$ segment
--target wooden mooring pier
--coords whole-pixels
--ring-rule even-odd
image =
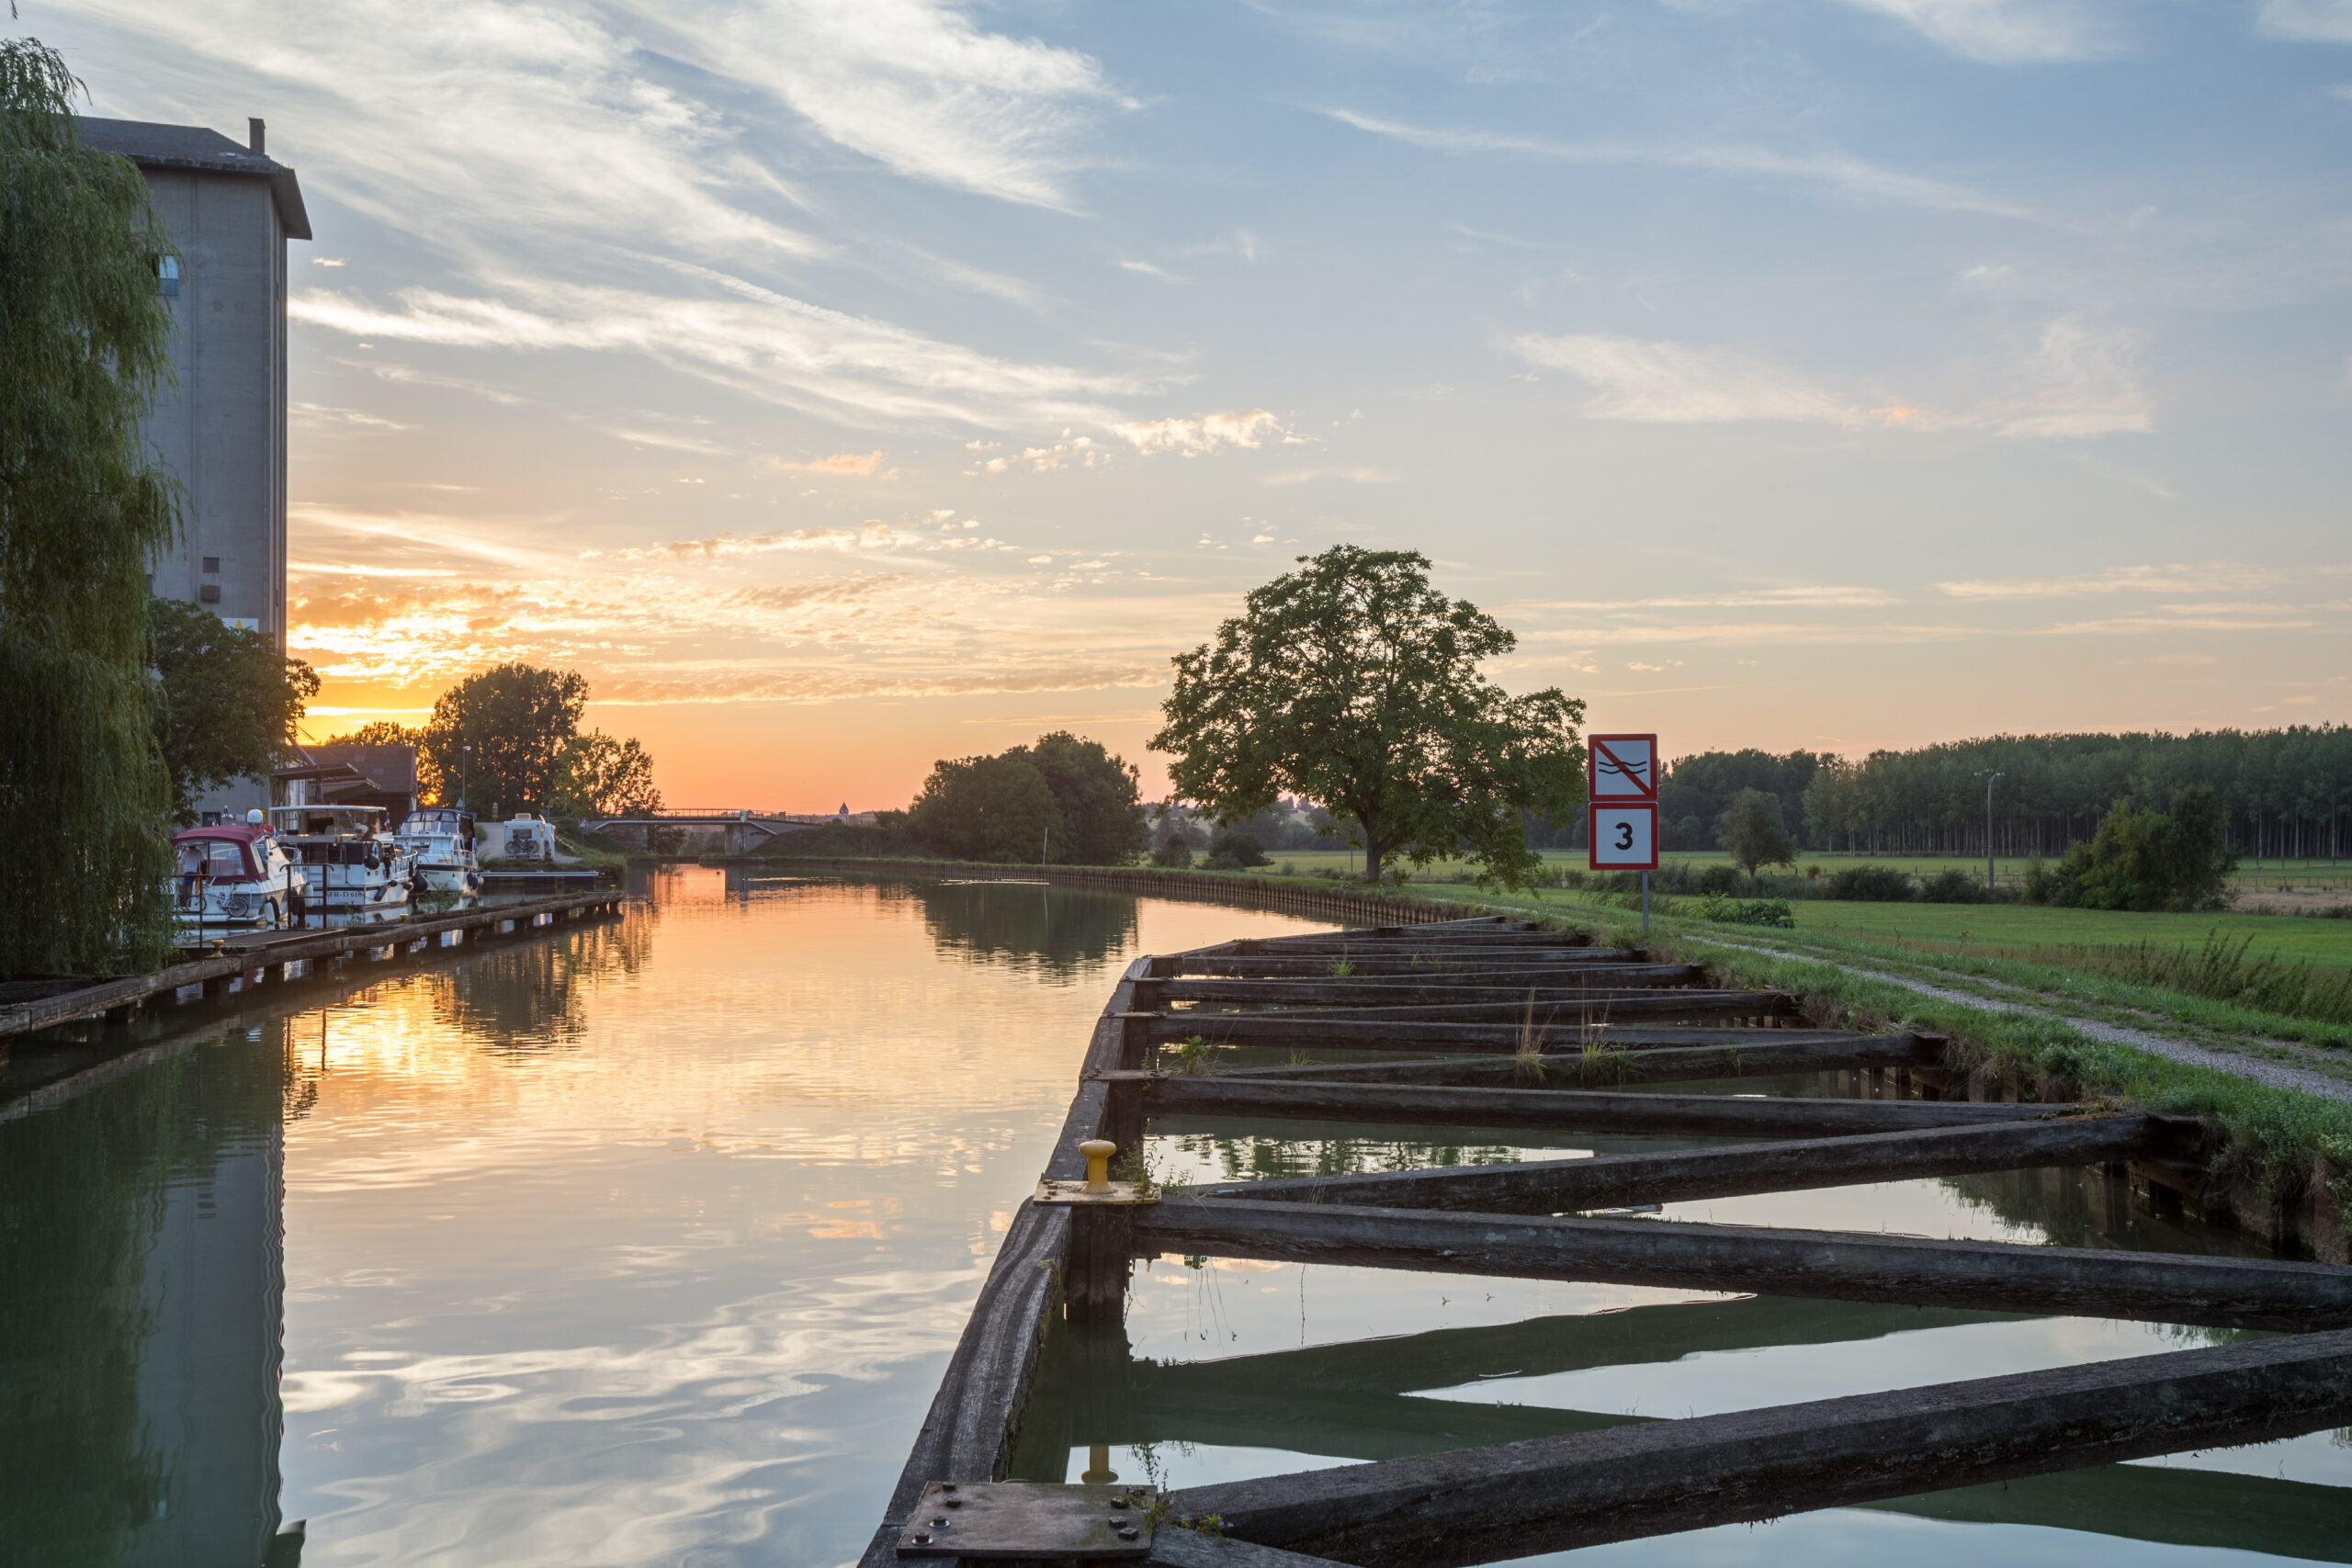
[[[1970,1101],[1939,1037],[1808,1029],[1785,995],[1707,988],[1703,972],[1496,917],[1236,942],[1131,964],[1094,1027],[1069,1114],[1035,1194],[1017,1211],[865,1560],[1117,1561],[1238,1568],[1444,1568],[1858,1504],[1934,1513],[1928,1494],[2352,1425],[2352,1268],[2309,1262],[1647,1220],[1622,1212],[1666,1202],[1915,1179],[2086,1166],[2180,1172],[2211,1157],[2201,1122],[2109,1106]],[[1166,1254],[1667,1287],[1748,1296],[1721,1306],[1667,1308],[1699,1349],[1726,1332],[1707,1312],[1801,1321],[1806,1341],[1865,1337],[1900,1310],[1927,1324],[1988,1312],[2070,1314],[2276,1333],[2234,1343],[1713,1416],[1652,1420],[1476,1406],[1472,1445],[1168,1492],[1105,1482],[1012,1483],[1049,1336],[1070,1336],[1077,1363],[1126,1356],[1122,1323],[1133,1260]],[[1154,1120],[1209,1117],[1739,1139],[1694,1149],[1157,1190],[1143,1179],[1142,1141]],[[1251,1394],[1283,1396],[1274,1369],[1158,1368],[1172,1389],[1199,1385],[1170,1419],[1207,1441],[1227,1406],[1251,1442]],[[1860,1068],[1890,1097],[1844,1100],[1658,1090],[1656,1087]],[[1403,1346],[1303,1351],[1320,1370],[1292,1389],[1309,1409],[1342,1377],[1395,1377]],[[2082,1505],[2095,1518],[2145,1514],[2126,1471]],[[1289,1051],[1288,1065],[1193,1071],[1224,1044]],[[1567,1354],[1530,1325],[1509,1331],[1513,1366]],[[1155,1070],[1171,1046],[1185,1068]]]
[[[352,925],[328,931],[253,931],[218,940],[184,962],[147,974],[96,980],[64,978],[56,981],[12,984],[0,998],[0,1054],[7,1038],[86,1018],[102,1017],[110,1025],[128,1025],[141,1009],[175,1004],[185,997],[208,1000],[288,982],[290,976],[315,976],[326,967],[356,961],[383,961],[582,919],[609,917],[625,899],[621,891],[606,887],[421,919]]]

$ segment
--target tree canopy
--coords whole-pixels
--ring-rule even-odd
[[[1515,696],[1485,677],[1479,666],[1514,648],[1515,635],[1466,600],[1451,600],[1430,585],[1425,555],[1339,545],[1248,594],[1243,614],[1220,625],[1216,641],[1175,657],[1175,683],[1152,748],[1175,754],[1169,773],[1175,794],[1228,822],[1262,809],[1286,792],[1321,802],[1363,843],[1371,879],[1396,859],[1419,866],[1442,856],[1464,856],[1487,881],[1521,886],[1541,865],[1522,832],[1521,812],[1557,824],[1583,801],[1582,702],[1552,688]]]
[[[174,318],[156,284],[158,258],[175,253],[151,207],[146,181],[128,160],[83,149],[72,110],[79,85],[56,52],[31,39],[0,40],[0,837],[18,849],[0,863],[0,974],[152,967],[168,940],[168,912],[158,892],[168,872],[169,784],[157,745],[147,663],[146,571],[178,536],[178,486],[140,438],[139,426],[169,367]]]
[[[440,800],[461,802],[477,813],[546,811],[559,784],[559,758],[577,733],[589,692],[585,679],[575,672],[542,669],[519,661],[501,665],[464,680],[441,695],[423,733],[422,758]]]
[[[1060,828],[1063,815],[1045,775],[1033,762],[1011,753],[939,761],[908,811],[907,830],[925,847],[951,858],[978,861],[1039,863],[1046,854],[1048,837]]]
[[[2188,910],[2222,908],[2229,902],[2228,879],[2238,860],[2226,845],[2223,812],[2213,791],[2200,784],[2177,791],[2165,811],[2143,810],[2125,800],[2106,814],[2092,840],[2072,844],[2056,868],[2034,867],[2029,874],[2026,894],[2029,902],[2117,910]]]
[[[1116,865],[1131,863],[1148,843],[1148,831],[1139,795],[1139,770],[1110,753],[1102,743],[1057,730],[1042,736],[1031,745],[1009,750],[1003,756],[1028,762],[1039,772],[1054,796],[1059,814],[1049,859],[1063,863]]]
[[[320,679],[306,662],[282,655],[273,635],[232,626],[211,612],[182,601],[155,596],[148,604],[151,656],[160,688],[155,705],[156,740],[171,782],[173,818],[185,826],[196,821],[195,798],[203,792],[239,778],[269,773],[296,742],[306,702],[319,692]]]
[[[567,740],[558,754],[555,783],[549,810],[556,818],[571,819],[659,812],[662,797],[653,780],[653,761],[634,738],[623,740],[593,730]]]
[[[1794,864],[1795,847],[1786,829],[1780,798],[1775,795],[1747,787],[1737,792],[1723,814],[1717,828],[1717,840],[1734,863],[1751,876],[1761,864]]]

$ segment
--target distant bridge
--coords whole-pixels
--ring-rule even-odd
[[[655,811],[582,819],[582,829],[605,835],[616,831],[625,839],[633,836],[650,847],[650,833],[664,827],[723,834],[725,853],[737,854],[753,852],[778,835],[833,824],[871,825],[874,813],[809,814],[767,811],[748,807],[666,807]]]

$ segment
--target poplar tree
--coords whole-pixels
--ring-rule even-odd
[[[131,162],[81,147],[72,101],[82,87],[55,51],[26,39],[0,41],[0,974],[114,972],[154,966],[168,939],[168,784],[156,742],[147,655],[146,572],[178,534],[178,487],[143,444],[139,428],[169,367],[173,319],[157,286],[158,259],[173,252]]]

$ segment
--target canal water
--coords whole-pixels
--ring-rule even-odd
[[[1044,1162],[1094,1016],[1133,955],[1317,927],[1284,916],[1023,885],[862,884],[684,869],[656,875],[626,918],[401,968],[363,992],[254,992],[255,1010],[160,1028],[109,1071],[75,1048],[19,1044],[0,1082],[0,1564],[831,1565],[863,1550],[1012,1212]],[[1023,1476],[1193,1483],[2165,1349],[2229,1337],[2159,1326],[1170,1258],[1142,1267],[1125,1329],[1055,1342],[1018,1463]],[[2352,1560],[2352,1433],[2327,1435],[1565,1554],[1560,1563],[2059,1562],[2107,1565]],[[2237,1251],[2246,1241],[2157,1213],[2093,1172],[1921,1182],[1669,1207],[1667,1215],[2103,1246]],[[1660,1144],[1594,1137],[1471,1145],[1432,1130],[1238,1124],[1161,1127],[1149,1154],[1162,1176],[1226,1178],[1533,1157]],[[1868,1092],[1843,1080],[1790,1083],[1789,1092]]]

